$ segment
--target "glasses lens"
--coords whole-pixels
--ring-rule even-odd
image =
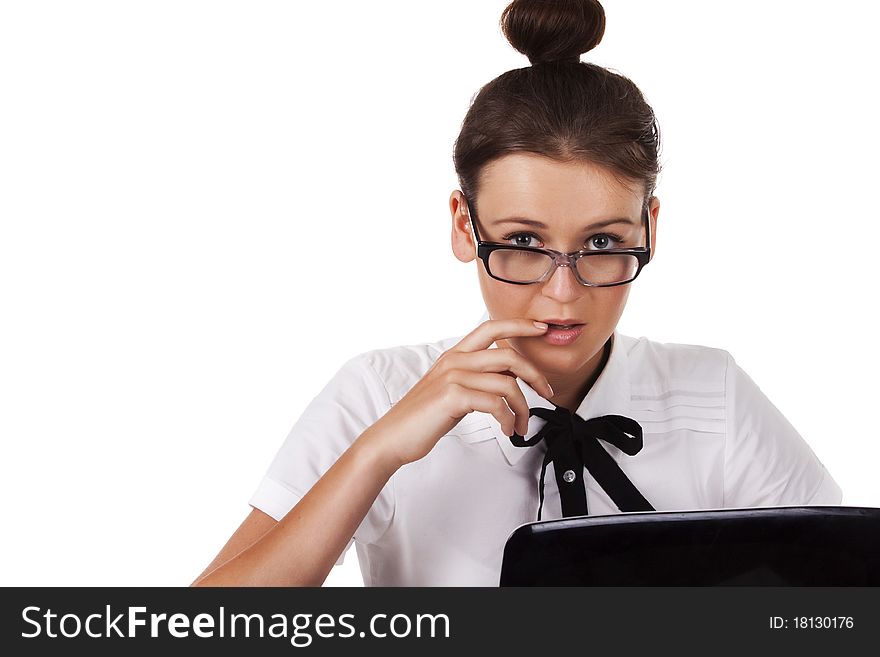
[[[540,279],[549,269],[552,263],[551,257],[540,253],[510,249],[498,249],[491,252],[489,256],[489,269],[493,275],[508,281],[519,282],[531,282]]]
[[[581,257],[577,261],[578,272],[584,280],[594,284],[608,284],[628,281],[634,278],[638,270],[639,262],[636,256],[624,254],[604,254],[593,256],[593,255]]]
[[[489,254],[489,269],[493,275],[507,281],[522,283],[534,282],[542,278],[551,268],[552,258],[547,255],[530,251],[511,249],[496,249]],[[582,279],[592,284],[603,285],[626,282],[634,278],[638,270],[638,260],[634,255],[618,254],[604,254],[580,257],[577,261],[577,270]]]

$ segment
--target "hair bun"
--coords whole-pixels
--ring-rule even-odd
[[[605,27],[605,14],[602,5],[596,0],[514,0],[504,10],[500,19],[502,32],[515,49],[527,56],[531,64],[563,61],[577,63],[581,55],[593,49],[602,39]]]

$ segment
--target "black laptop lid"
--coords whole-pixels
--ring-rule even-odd
[[[679,586],[729,585],[816,586],[880,586],[880,509],[871,507],[791,506],[698,511],[640,512],[570,518],[524,524],[511,533],[504,548],[500,586],[641,586],[650,585]]]

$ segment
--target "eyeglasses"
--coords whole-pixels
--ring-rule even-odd
[[[570,266],[580,284],[591,287],[607,287],[625,284],[634,280],[650,259],[651,236],[648,205],[643,208],[642,218],[646,234],[645,247],[633,248],[606,249],[601,251],[584,250],[568,253],[564,253],[549,249],[482,241],[477,230],[477,218],[471,202],[464,198],[477,244],[477,255],[482,261],[490,277],[508,283],[523,285],[538,283],[547,280],[557,267]]]

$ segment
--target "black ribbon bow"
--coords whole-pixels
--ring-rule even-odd
[[[544,496],[544,483],[547,466],[552,462],[560,495],[563,517],[588,515],[588,511],[583,473],[585,467],[622,512],[655,510],[636,488],[612,457],[599,443],[598,439],[604,440],[632,457],[643,448],[643,435],[641,426],[631,418],[618,415],[606,415],[586,420],[565,408],[556,406],[554,410],[540,407],[529,408],[530,414],[546,420],[545,424],[528,442],[515,432],[510,441],[517,447],[531,447],[545,440],[547,449],[543,462],[539,486],[540,502],[537,518],[540,522]]]

